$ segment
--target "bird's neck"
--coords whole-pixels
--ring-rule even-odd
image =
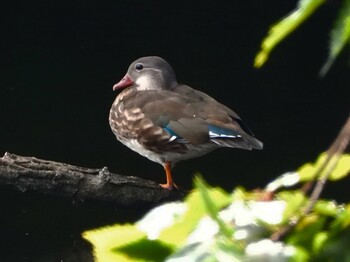
[[[140,76],[135,82],[136,88],[138,91],[149,90],[162,90],[167,89],[165,90],[173,89],[177,84],[177,82],[175,81],[170,82],[172,83],[167,83],[162,79],[156,79],[150,76]]]

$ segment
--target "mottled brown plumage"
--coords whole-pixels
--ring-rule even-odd
[[[243,124],[238,115],[230,109],[204,93],[185,85],[178,84],[173,70],[166,61],[158,57],[145,57],[137,60],[131,64],[125,77],[112,88],[114,89],[125,88],[117,97],[111,108],[109,120],[111,127],[118,140],[135,151],[155,162],[162,164],[165,168],[167,173],[167,181],[171,178],[170,167],[175,165],[179,161],[200,156],[220,147],[230,147],[248,149],[261,149],[262,145]],[[170,189],[174,187],[173,183],[168,181],[163,187]]]

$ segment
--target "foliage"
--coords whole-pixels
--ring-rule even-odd
[[[321,6],[328,1],[322,0],[299,0],[298,7],[292,12],[280,21],[271,27],[268,34],[263,41],[261,45],[261,49],[255,58],[254,66],[258,68],[264,65],[268,58],[271,51],[283,40],[307,19]],[[323,75],[327,72],[334,61],[344,47],[345,46],[350,44],[350,0],[344,0],[333,28],[330,34],[330,47],[328,59],[321,71],[321,75]]]
[[[247,191],[242,188],[236,188],[230,195],[221,189],[209,187],[199,176],[195,180],[195,189],[187,197],[184,202],[176,202],[164,204],[152,210],[139,221],[134,224],[112,226],[85,232],[83,236],[93,244],[96,261],[169,261],[173,262],[186,261],[302,261],[310,260],[325,261],[345,261],[344,258],[350,258],[350,251],[347,247],[350,243],[350,204],[339,204],[331,200],[321,199],[315,200],[312,211],[305,213],[306,208],[313,200],[303,190],[294,188],[301,183],[308,183],[314,180],[320,166],[326,161],[325,154],[321,154],[314,164],[307,164],[303,166],[296,172],[285,174],[268,184],[264,191]],[[350,155],[339,155],[336,163],[331,163],[334,167],[329,179],[340,180],[350,173]],[[281,237],[276,240],[276,234]],[[321,179],[322,174],[316,177]]]
[[[345,46],[350,44],[350,0],[344,0],[343,8],[340,11],[337,19],[331,32],[330,37],[330,47],[329,56],[327,61],[323,67],[320,74],[324,75],[327,72],[329,68],[333,63],[336,58],[344,47]]]

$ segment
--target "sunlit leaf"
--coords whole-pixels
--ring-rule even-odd
[[[330,228],[327,232],[327,237],[322,243],[322,248],[319,249],[319,253],[315,253],[317,254],[316,260],[319,261],[321,257],[323,261],[350,261],[350,249],[348,248],[350,245],[350,204],[346,205],[338,205],[337,208],[338,212],[331,224]]]
[[[292,235],[290,235],[287,242],[291,244],[305,248],[310,251],[311,251],[314,245],[313,241],[316,235],[317,234],[324,229],[324,226],[326,222],[326,218],[315,214],[310,214],[306,216],[296,225]]]
[[[302,22],[315,12],[315,10],[323,4],[326,0],[299,0],[297,9],[295,10],[286,17],[276,24],[271,27],[268,34],[262,42],[261,49],[255,58],[254,66],[258,68],[264,65],[267,60],[270,53],[276,45],[277,45],[299,26]]]
[[[207,212],[212,219],[217,223],[222,234],[229,238],[231,238],[233,233],[231,229],[226,226],[224,222],[220,219],[219,214],[219,208],[217,204],[216,205],[216,200],[212,199],[211,198],[209,194],[209,188],[208,186],[200,176],[195,177],[195,184],[198,191],[200,192],[203,203],[206,208]]]
[[[221,216],[223,212],[222,208],[230,203],[231,197],[225,194],[224,198],[216,193],[214,194],[213,188],[209,187],[201,177],[197,177],[195,180],[195,186],[200,198],[202,206],[206,211],[197,223],[195,230],[191,232],[184,245],[165,261],[171,262],[182,261],[242,261],[243,250],[241,246],[233,241],[233,237],[232,223],[228,223],[227,219],[232,220],[226,215],[233,214],[226,209],[225,222]],[[196,207],[192,206],[193,208],[198,209],[198,204]]]
[[[199,192],[203,201],[207,211],[210,216],[215,219],[218,215],[219,211],[218,208],[210,197],[209,194],[208,189],[209,191],[209,187],[200,176],[196,176],[195,179],[195,184],[196,188]]]
[[[340,207],[333,201],[320,200],[316,202],[314,207],[314,211],[318,213],[318,214],[335,217],[336,216],[340,213],[339,212]]]
[[[204,202],[203,202],[201,194],[198,190],[195,190],[186,197],[185,202],[187,206],[187,210],[181,218],[172,226],[163,230],[160,235],[158,239],[165,242],[165,243],[172,244],[177,246],[183,244],[189,235],[196,227],[200,219],[207,213],[207,209]],[[222,208],[230,203],[230,196],[224,190],[217,188],[213,188],[211,186],[208,190],[209,197],[214,201],[218,209]]]
[[[325,231],[322,231],[318,233],[315,235],[312,245],[313,244],[312,248],[315,253],[319,253],[322,249],[323,248],[325,243],[329,237],[329,233]]]
[[[340,206],[338,209],[338,213],[335,219],[332,223],[332,232],[338,232],[343,230],[346,228],[350,227],[350,204],[346,205],[348,206]]]
[[[231,197],[233,202],[234,201],[242,200],[246,199],[248,194],[250,194],[242,187],[236,187],[232,193]]]
[[[325,64],[321,70],[320,74],[325,75],[341,51],[345,46],[350,44],[350,0],[344,0],[333,28],[330,34],[329,56]]]
[[[298,171],[297,171],[300,176],[301,183],[302,182],[304,182],[314,180],[318,170],[319,170],[322,164],[323,164],[327,157],[327,155],[325,152],[321,154],[320,155],[315,162],[316,163],[309,163],[305,164],[298,169]]]
[[[206,184],[203,179],[197,178],[195,182],[196,187],[186,198],[183,202],[174,202],[161,205],[148,212],[144,217],[133,225],[118,225],[85,232],[82,236],[93,244],[95,262],[130,261],[166,261],[171,262],[194,261],[254,261],[263,259],[281,261],[306,261],[323,258],[332,258],[332,252],[337,252],[337,258],[350,258],[350,253],[346,248],[350,243],[350,205],[338,205],[335,201],[329,200],[317,199],[312,210],[304,215],[305,208],[310,201],[309,197],[301,190],[286,190],[271,194],[269,198],[261,198],[265,191],[261,190],[248,191],[240,187],[236,188],[231,195],[219,188],[213,188]],[[330,155],[323,153],[317,159],[315,163],[303,165],[297,172],[288,174],[276,179],[274,183],[270,183],[275,189],[297,184],[298,180],[307,181],[329,174],[331,179],[337,180],[347,175],[350,169],[350,155]],[[274,242],[268,239],[269,235],[277,232],[294,221],[298,222],[284,238],[284,242],[280,241]]]
[[[115,248],[119,246],[124,246],[144,238],[146,234],[138,230],[135,226],[131,225],[116,225],[114,226],[109,226],[99,229],[92,230],[84,232],[83,235],[84,238],[89,241],[93,244],[93,253],[95,258],[95,262],[103,262],[126,261],[131,261],[129,257],[125,254],[115,251]],[[134,261],[144,261],[142,260],[131,260]]]
[[[306,203],[307,199],[303,193],[299,191],[283,191],[277,194],[277,198],[280,200],[284,200],[287,204],[283,215],[284,219],[284,221],[288,221],[289,219],[294,217],[300,215],[301,211],[302,211],[301,208],[304,207],[305,203]]]
[[[301,262],[310,261],[310,250],[306,250],[305,248],[299,246],[295,246],[295,251],[296,249],[295,255],[288,261],[295,262]]]
[[[339,180],[350,174],[350,154],[344,154],[342,155],[341,155],[335,168],[331,174],[329,178],[331,180]]]
[[[297,172],[300,176],[300,180],[303,182],[310,181],[314,179],[317,174],[319,178],[323,177],[328,171],[332,171],[327,179],[334,180],[338,180],[343,178],[349,174],[350,170],[350,155],[348,154],[338,155],[332,158],[328,164],[327,167],[322,170],[320,169],[325,162],[327,158],[327,153],[322,153],[317,159],[314,164],[308,163],[299,168]],[[317,172],[322,171],[321,174]],[[329,170],[333,168],[333,170]]]

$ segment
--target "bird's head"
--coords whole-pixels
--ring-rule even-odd
[[[113,90],[124,88],[131,86],[135,86],[139,91],[144,90],[170,89],[177,84],[176,77],[174,71],[170,65],[163,59],[159,57],[155,56],[149,56],[147,57],[143,57],[138,59],[131,64],[125,76],[118,83],[113,86]]]

